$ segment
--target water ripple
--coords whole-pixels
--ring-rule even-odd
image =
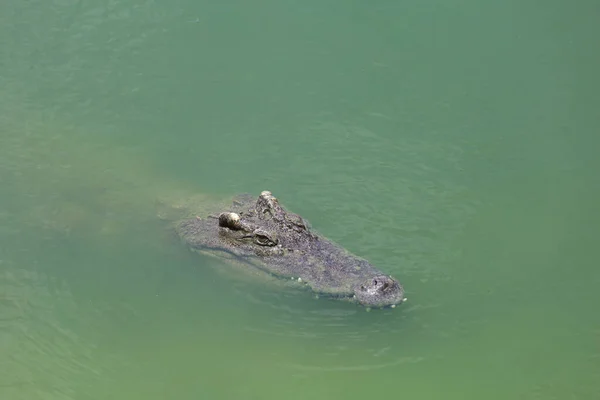
[[[348,365],[332,366],[304,365],[298,364],[284,364],[283,367],[285,367],[302,371],[325,372],[354,371],[370,371],[393,367],[403,364],[411,363],[412,364],[419,363],[425,359],[422,357],[406,357],[404,358],[400,358],[387,363],[364,365],[346,366]]]
[[[82,315],[82,310],[68,291],[43,275],[18,267],[18,264],[4,261],[0,273],[0,316],[0,351],[7,362],[1,364],[0,385],[11,399],[76,399],[74,389],[76,382],[102,380],[105,371],[98,362],[97,350],[93,343],[86,339],[65,321],[65,315]]]

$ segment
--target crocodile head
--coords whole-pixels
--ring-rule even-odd
[[[404,290],[397,280],[381,272],[366,260],[355,255],[312,230],[305,219],[285,209],[269,191],[263,191],[257,199],[246,195],[237,198],[230,209],[210,218],[195,218],[181,222],[178,227],[178,232],[185,242],[193,248],[218,254],[230,259],[241,260],[272,274],[284,278],[293,278],[308,285],[315,292],[349,300],[368,307],[394,307],[404,301]]]

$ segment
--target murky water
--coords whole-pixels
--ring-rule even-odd
[[[110,2],[100,5],[73,0],[20,2],[8,0],[0,6],[0,399],[7,399],[345,399],[399,396],[417,399],[594,399],[600,397],[600,317],[597,298],[600,220],[599,100],[598,6],[592,2],[567,3],[397,2],[286,1],[238,2]],[[398,309],[366,311],[355,306],[228,275],[225,264],[189,252],[172,235],[167,222],[180,216],[184,205],[201,210],[240,192],[258,193],[270,189],[284,205],[308,219],[314,228],[403,281],[409,301]]]

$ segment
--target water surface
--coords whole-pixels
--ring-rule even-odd
[[[72,0],[7,1],[0,5],[0,393],[1,399],[358,399],[399,396],[421,399],[594,399],[600,397],[600,319],[597,307],[600,184],[598,178],[600,59],[596,47],[598,6],[594,3],[526,2],[268,1],[253,2],[129,1],[97,3]],[[403,281],[409,301],[397,310],[371,310],[223,275],[224,265],[189,252],[171,235],[161,213],[191,200],[206,205],[242,192],[258,193],[270,189],[284,205],[308,219],[314,228]]]

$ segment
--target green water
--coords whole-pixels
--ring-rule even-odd
[[[425,399],[600,399],[600,263],[600,98],[599,5],[595,2],[370,1],[135,1],[4,0],[0,12],[0,400],[75,399],[371,399],[375,397]],[[403,281],[409,301],[395,310],[366,312],[356,307],[220,274],[225,265],[188,252],[170,234],[161,213],[173,217],[183,202],[207,205],[241,192],[258,193],[270,189],[284,205],[308,219],[317,230]]]

